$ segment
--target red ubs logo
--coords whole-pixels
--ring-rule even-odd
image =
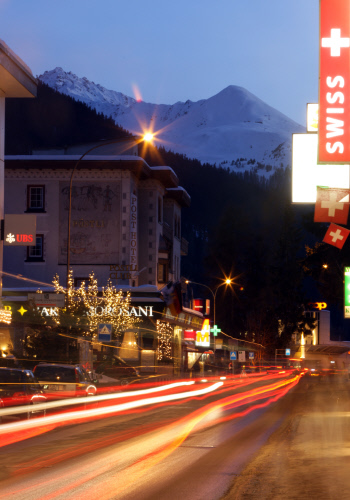
[[[16,234],[16,241],[20,243],[21,242],[25,242],[29,243],[33,242],[33,235],[29,234]]]
[[[314,308],[320,310],[325,309],[327,306],[328,305],[324,302],[317,302],[313,303],[309,303],[308,305],[312,308]]]

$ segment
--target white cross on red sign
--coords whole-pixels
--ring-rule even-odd
[[[348,236],[350,231],[349,230],[345,228],[331,223],[329,227],[323,240],[323,242],[333,245],[340,249],[342,248]]]
[[[320,67],[318,137],[318,163],[350,163],[350,4],[349,0],[320,0]]]
[[[349,209],[350,192],[349,189],[332,188],[317,186],[317,193],[314,216],[314,222],[333,222],[341,224],[347,224]]]

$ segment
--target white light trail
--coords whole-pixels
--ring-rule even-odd
[[[20,406],[16,407],[2,408],[0,410],[0,419],[2,416],[9,415],[22,414],[28,412],[37,412],[45,410],[50,410],[56,408],[61,408],[67,406],[78,405],[90,403],[95,403],[101,401],[105,401],[122,398],[139,396],[173,389],[179,387],[193,385],[195,381],[190,381],[188,382],[181,382],[170,384],[164,386],[141,390],[110,394],[89,396],[82,399],[78,398],[61,399],[56,401],[51,401],[43,403],[39,403],[34,405]]]
[[[222,382],[218,382],[210,386],[197,390],[167,395],[148,398],[138,400],[107,407],[92,409],[81,410],[70,413],[47,416],[38,419],[4,424],[0,426],[0,435],[10,432],[14,432],[26,429],[49,426],[53,424],[72,423],[79,420],[110,415],[116,413],[145,406],[183,399],[199,396],[213,392],[224,384]],[[35,410],[40,406],[35,405]],[[29,407],[32,411],[34,407]],[[97,399],[93,398],[93,402]],[[22,411],[23,414],[23,406]]]

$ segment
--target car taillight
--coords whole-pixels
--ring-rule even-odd
[[[76,369],[75,372],[75,379],[76,383],[79,383],[80,379],[79,381],[79,375]]]

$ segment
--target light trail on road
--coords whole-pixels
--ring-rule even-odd
[[[36,420],[30,420],[0,425],[0,438],[1,436],[0,446],[4,446],[16,442],[24,438],[32,437],[44,432],[47,432],[59,426],[77,423],[93,418],[101,418],[139,407],[184,399],[207,394],[214,391],[223,384],[222,380],[209,386],[201,389],[173,394],[146,398],[101,408],[87,409],[68,413],[42,417]]]
[[[44,457],[24,463],[13,471],[11,476],[16,477],[45,468],[61,463],[64,468],[58,475],[44,474],[39,481],[29,481],[27,485],[11,491],[14,497],[39,499],[77,498],[109,500],[125,493],[129,494],[132,489],[146,479],[147,473],[177,450],[196,428],[196,431],[243,417],[252,412],[270,405],[288,393],[299,382],[300,376],[291,378],[286,376],[276,381],[230,395],[197,409],[190,414],[165,425],[158,419],[143,428],[133,428],[122,433],[118,431],[101,439],[97,437],[78,447],[72,443],[70,447],[53,453],[47,452]],[[223,393],[224,388],[221,383],[207,385],[201,389],[168,395],[169,398],[182,397],[200,399],[206,395]],[[230,389],[241,388],[250,383],[246,379],[238,383],[232,380],[228,382]],[[69,469],[69,460],[75,457],[81,457],[81,463]],[[150,401],[163,399],[164,395],[156,398],[148,398],[145,404],[150,409]],[[99,454],[92,462],[91,453],[100,450]],[[0,498],[8,498],[7,494],[0,494]],[[47,418],[37,419],[38,424]],[[138,437],[138,440],[133,442],[132,437]],[[119,443],[117,448],[109,446]],[[56,415],[61,418],[67,415]],[[41,495],[40,491],[47,493]],[[175,404],[178,399],[173,399]]]

